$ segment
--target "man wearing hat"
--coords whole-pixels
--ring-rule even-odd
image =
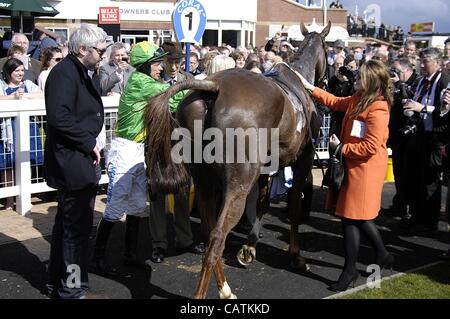
[[[165,42],[162,46],[163,50],[168,53],[164,58],[163,66],[163,70],[162,77],[165,83],[172,85],[178,82],[182,82],[188,78],[194,78],[181,70],[181,64],[185,55],[184,55],[180,44],[175,42]]]
[[[131,51],[131,64],[136,70],[130,76],[120,100],[116,128],[116,137],[112,140],[109,152],[106,157],[106,164],[109,181],[106,208],[98,227],[93,260],[93,271],[102,275],[111,276],[117,275],[116,271],[108,267],[105,261],[105,254],[108,239],[115,223],[119,221],[126,213],[126,226],[124,264],[130,266],[144,266],[143,262],[139,262],[137,256],[137,245],[139,229],[140,216],[147,214],[147,182],[144,151],[145,131],[143,120],[143,115],[149,98],[167,90],[169,86],[161,81],[162,62],[167,53],[155,44],[145,41],[136,44]],[[169,100],[170,109],[175,111],[186,92],[179,92]]]
[[[331,79],[334,75],[335,77],[335,69],[334,65],[336,60],[338,57],[342,57],[342,60],[346,58],[345,50],[344,52],[345,45],[344,41],[343,41],[339,39],[334,42],[333,49],[333,50],[328,56],[328,64],[329,66],[327,71],[328,75],[328,79]]]
[[[189,207],[189,189],[185,189],[174,195],[174,217],[175,245],[179,253],[189,252],[199,254],[204,252],[203,244],[195,245],[193,241],[193,237],[190,224]],[[159,263],[163,262],[168,246],[166,216],[165,194],[155,194],[156,198],[150,202],[150,216],[149,223],[153,249],[150,260],[155,263]],[[164,58],[162,75],[164,82],[170,85],[174,85],[175,83],[184,81],[188,78],[194,77],[181,71],[181,65],[184,55],[180,44],[173,42],[166,42],[161,46],[167,54]]]

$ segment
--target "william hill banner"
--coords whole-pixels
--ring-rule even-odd
[[[426,23],[420,23],[412,24],[411,27],[411,32],[414,33],[430,33],[434,32],[434,28],[435,26],[434,22],[428,22]]]

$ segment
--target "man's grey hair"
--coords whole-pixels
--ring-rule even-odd
[[[79,28],[75,30],[70,37],[69,42],[69,52],[78,56],[80,48],[86,48],[95,47],[98,43],[105,42],[107,35],[103,29],[92,24],[81,24]]]
[[[414,70],[414,66],[411,63],[411,62],[410,58],[406,57],[403,57],[396,60],[399,64],[402,69],[404,70],[408,70],[412,71]]]
[[[17,33],[19,32],[15,33],[14,33],[11,39],[12,44],[13,43],[17,43],[19,37],[23,37],[27,40],[29,41],[25,34],[21,33]]]
[[[434,60],[441,60],[442,58],[442,52],[437,48],[432,47],[428,47],[420,51],[419,56],[421,59],[426,58],[430,58]]]
[[[115,54],[118,50],[125,49],[126,52],[127,50],[127,48],[124,43],[120,42],[115,42],[117,43],[112,44],[110,49],[109,60],[112,61],[114,57]]]

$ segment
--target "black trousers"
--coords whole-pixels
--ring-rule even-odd
[[[436,227],[440,216],[441,198],[441,189],[440,172],[439,168],[433,166],[430,160],[432,152],[437,148],[431,134],[427,133],[421,133],[411,137],[408,142],[406,152],[405,172],[407,183],[406,197],[414,223],[434,227]]]
[[[408,160],[405,153],[405,145],[402,143],[398,143],[398,145],[392,146],[392,154],[393,172],[395,177],[395,181],[396,193],[393,200],[393,206],[397,209],[402,210],[406,212],[407,200],[406,190],[407,186],[406,182],[407,182],[405,169],[407,164],[404,162]]]
[[[49,268],[49,281],[48,288],[52,298],[70,299],[82,297],[88,288],[88,243],[93,224],[93,214],[97,187],[76,191],[58,190],[58,207],[53,229],[52,235]]]

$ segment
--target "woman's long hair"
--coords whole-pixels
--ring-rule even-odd
[[[352,113],[352,117],[356,117],[367,109],[367,107],[377,100],[380,97],[384,97],[388,104],[392,106],[393,100],[393,96],[394,86],[392,80],[391,80],[389,71],[385,64],[380,61],[374,60],[370,60],[363,64],[360,69],[361,85],[360,95],[361,93],[361,99],[355,109]]]

